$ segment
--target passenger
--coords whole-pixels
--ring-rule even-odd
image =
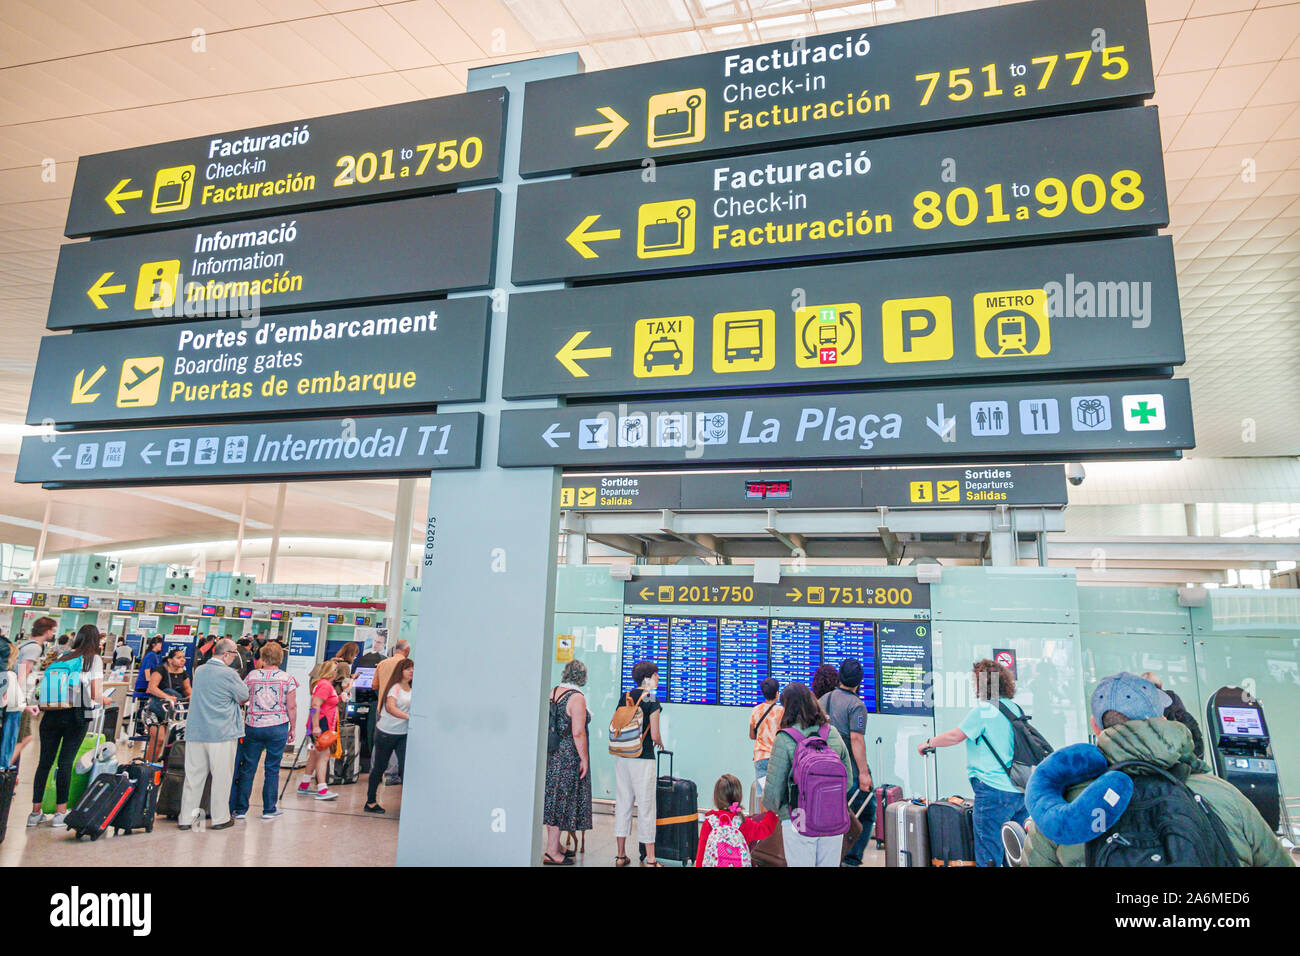
[[[1185,725],[1188,729],[1192,737],[1194,755],[1198,758],[1204,758],[1204,743],[1199,725],[1193,714],[1188,711],[1178,694],[1171,690],[1164,689],[1161,678],[1152,672],[1145,672],[1141,676],[1170,697],[1171,703],[1166,709],[1163,715],[1165,719],[1174,720]]]
[[[743,796],[742,783],[732,774],[723,774],[715,784],[713,794],[714,806],[718,812],[707,814],[700,830],[696,866],[744,866],[736,839],[736,833],[746,844],[745,859],[749,857],[748,848],[773,833],[779,823],[777,816],[769,810],[756,819],[746,816],[740,806]],[[716,829],[717,835],[712,848],[708,845]]]
[[[1023,710],[1011,700],[1015,693],[1015,680],[1008,669],[990,659],[983,659],[972,665],[977,703],[957,728],[944,732],[917,746],[923,758],[927,749],[952,746],[965,741],[968,776],[974,793],[974,819],[976,862],[979,866],[1001,866],[1006,856],[1000,833],[1005,822],[1014,820],[1023,827],[1027,819],[1023,793],[1013,784],[1003,766],[1009,766],[1014,748],[1014,739],[1011,722],[998,708],[999,699],[1012,711],[1022,715]]]
[[[398,640],[394,646],[392,656],[386,658],[377,665],[372,684],[377,689],[385,687],[394,667],[403,660],[409,658],[410,652],[410,643],[405,640]],[[380,768],[387,771],[384,781],[386,785],[393,786],[400,784],[401,780],[395,769],[395,763],[390,762],[389,768]],[[376,728],[379,714],[374,712],[378,709],[372,708]],[[373,743],[374,735],[372,732],[372,767],[373,765]]]
[[[46,644],[51,640],[57,622],[49,617],[40,617],[32,625],[31,639],[24,639],[21,632],[16,646],[17,654],[13,668],[28,706],[24,709],[20,722],[17,741],[11,761],[11,766],[17,766],[21,754],[32,742],[34,725],[41,712],[35,702],[40,661],[44,656]]]
[[[1143,760],[1175,773],[1213,811],[1223,825],[1241,867],[1289,867],[1295,864],[1255,807],[1236,787],[1214,775],[1208,765],[1194,755],[1191,733],[1183,723],[1163,718],[1172,698],[1149,681],[1127,672],[1104,678],[1090,696],[1091,725],[1097,736],[1096,745],[1111,765],[1128,760]],[[1052,867],[1084,867],[1086,844],[1057,845],[1038,832],[1031,822],[1027,830],[1025,854],[1029,866]],[[1066,789],[1065,798],[1070,801],[1089,784],[1089,780]]]
[[[129,667],[135,657],[131,647],[124,638],[116,644],[114,649],[113,662],[113,667]]]
[[[774,740],[784,712],[777,697],[779,689],[779,685],[775,678],[767,677],[760,683],[764,701],[754,707],[751,711],[749,722],[749,736],[754,742],[753,755],[757,797],[761,798],[766,780],[767,770]]]
[[[60,664],[80,659],[79,678],[73,686],[70,707],[44,710],[39,723],[40,754],[33,784],[33,807],[27,821],[28,827],[38,825],[44,818],[41,807],[50,770],[58,763],[55,780],[56,796],[56,812],[51,822],[55,828],[65,826],[70,787],[77,753],[86,735],[91,713],[107,704],[103,689],[103,662],[97,652],[100,642],[100,631],[92,623],[81,626],[68,650],[56,656],[55,662]]]
[[[143,707],[148,701],[148,686],[151,673],[162,666],[162,650],[164,642],[161,635],[154,635],[145,642],[142,656],[135,682],[134,695],[137,701],[137,708]]]
[[[196,668],[207,662],[214,655],[218,638],[215,634],[214,635],[200,636],[197,641],[194,659],[194,667]]]
[[[848,796],[851,803],[857,791],[865,791],[869,796],[873,786],[866,755],[865,736],[867,709],[858,692],[864,673],[862,662],[854,658],[847,658],[840,665],[836,689],[819,698],[819,703],[833,726],[847,744],[852,757]],[[874,799],[868,799],[866,803],[868,817],[861,820],[863,827],[862,832],[844,857],[843,865],[853,867],[861,866],[863,853],[874,831]]]
[[[235,642],[227,638],[216,642],[208,662],[195,668],[193,694],[185,731],[185,772],[180,813],[178,819],[180,830],[187,830],[202,813],[200,805],[204,788],[211,775],[211,793],[226,796],[231,788],[239,739],[245,733],[242,706],[249,700],[249,689],[240,678],[236,665],[238,654]],[[233,825],[228,801],[217,797],[211,804],[212,830],[223,830]]]
[[[337,800],[338,794],[327,787],[326,780],[330,749],[321,750],[316,747],[318,737],[331,730],[337,732],[339,705],[341,696],[335,685],[335,680],[343,676],[342,671],[345,665],[330,659],[314,670],[311,679],[311,697],[307,731],[312,743],[309,752],[307,764],[297,792],[299,796],[313,796],[319,801]],[[313,777],[316,785],[313,789]]]
[[[254,664],[253,641],[252,637],[242,637],[236,642],[238,657],[237,664],[241,677],[246,679],[249,673],[253,670]]]
[[[833,665],[825,663],[819,666],[813,677],[811,687],[814,698],[818,700],[830,693],[839,685],[839,670]]]
[[[396,753],[400,775],[404,769],[409,721],[414,662],[408,658],[403,658],[391,672],[382,696],[382,710],[378,718],[372,763],[368,778],[367,802],[364,808],[366,812],[381,814],[387,811],[377,803],[378,789],[383,773],[391,757]]]
[[[629,692],[632,699],[642,709],[643,742],[639,757],[620,757],[615,759],[615,807],[616,867],[626,867],[631,863],[626,851],[626,841],[630,834],[633,808],[635,803],[638,820],[638,841],[644,846],[645,858],[642,865],[649,867],[662,867],[655,857],[656,815],[656,768],[655,748],[664,749],[660,728],[660,712],[663,708],[654,696],[660,682],[657,667],[652,661],[642,660],[633,666],[632,677],[635,689]]]
[[[169,725],[176,712],[176,703],[189,700],[192,691],[191,682],[185,671],[185,657],[183,648],[175,647],[165,655],[161,667],[153,669],[150,673],[144,717],[148,737],[144,756],[147,761],[156,762],[162,759],[169,731]]]
[[[342,646],[332,659],[336,661],[340,661],[346,664],[348,669],[349,675],[352,671],[354,662],[358,655],[360,650],[359,645],[355,642],[349,641]]]
[[[589,769],[589,747],[588,728],[590,716],[583,688],[587,680],[587,669],[581,661],[571,660],[565,665],[559,685],[553,688],[549,698],[550,732],[556,739],[557,746],[548,752],[546,771],[543,823],[548,845],[542,861],[546,865],[570,865],[577,850],[561,849],[561,838],[564,833],[584,833],[592,828],[592,790]]]
[[[262,819],[272,819],[284,814],[276,805],[281,764],[286,747],[292,744],[297,716],[296,705],[297,680],[280,668],[284,653],[278,644],[269,643],[262,648],[258,668],[251,671],[244,680],[249,692],[248,708],[243,740],[238,749],[238,766],[229,797],[231,813],[235,819],[244,819],[248,812],[252,787],[259,760],[265,752],[262,800]]]
[[[776,813],[781,821],[784,850],[787,867],[836,867],[840,866],[843,835],[813,837],[802,835],[794,827],[789,815],[795,807],[796,795],[793,778],[793,760],[796,749],[796,739],[788,733],[778,732],[773,745],[763,797],[763,807]],[[782,713],[781,730],[794,729],[806,736],[816,734],[830,721],[807,686],[799,682],[790,682],[781,694]],[[831,726],[828,736],[828,746],[842,762],[848,779],[852,779],[852,766],[848,749],[838,731]]]

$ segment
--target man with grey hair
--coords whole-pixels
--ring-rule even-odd
[[[211,775],[212,830],[222,830],[233,825],[229,805],[229,799],[239,738],[244,734],[244,721],[241,706],[249,700],[249,690],[237,670],[238,648],[234,640],[224,637],[217,642],[208,661],[195,669],[191,699],[185,734],[185,775],[179,819],[180,830],[189,830],[201,812],[200,806],[205,785]]]

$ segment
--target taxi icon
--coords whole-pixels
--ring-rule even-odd
[[[661,336],[652,342],[646,352],[643,361],[644,367],[647,372],[660,365],[671,365],[674,370],[680,370],[683,359],[683,355],[680,345],[673,339],[667,336]]]

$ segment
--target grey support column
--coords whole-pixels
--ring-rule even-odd
[[[401,636],[405,574],[410,555],[415,483],[413,478],[399,479],[394,512],[394,528],[390,558],[386,566],[387,588],[385,616],[388,628],[389,640],[387,645],[390,649]]]
[[[418,636],[418,652],[403,791],[408,808],[399,826],[398,865],[522,866],[540,862],[545,698],[550,671],[560,484],[558,468],[502,469],[497,466],[506,322],[502,292],[514,292],[508,281],[512,257],[524,82],[580,72],[581,62],[574,53],[470,70],[468,90],[507,86],[509,102],[501,208],[486,401],[478,406],[458,405],[456,411],[481,410],[486,416],[480,470],[437,474],[431,481]],[[511,407],[554,407],[556,402],[511,403]]]
[[[273,523],[272,535],[267,567],[266,583],[274,583],[276,579],[279,546],[283,522],[283,515],[287,492],[287,484],[282,482],[278,487]]]

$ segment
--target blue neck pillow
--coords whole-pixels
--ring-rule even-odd
[[[1110,771],[1107,759],[1095,745],[1082,743],[1068,746],[1054,752],[1035,768],[1025,793],[1026,808],[1037,830],[1057,845],[1077,845],[1089,842],[1113,826],[1127,807],[1133,794],[1133,779],[1121,771]],[[1069,787],[1088,781],[1092,782],[1072,800],[1066,800],[1065,792]]]

